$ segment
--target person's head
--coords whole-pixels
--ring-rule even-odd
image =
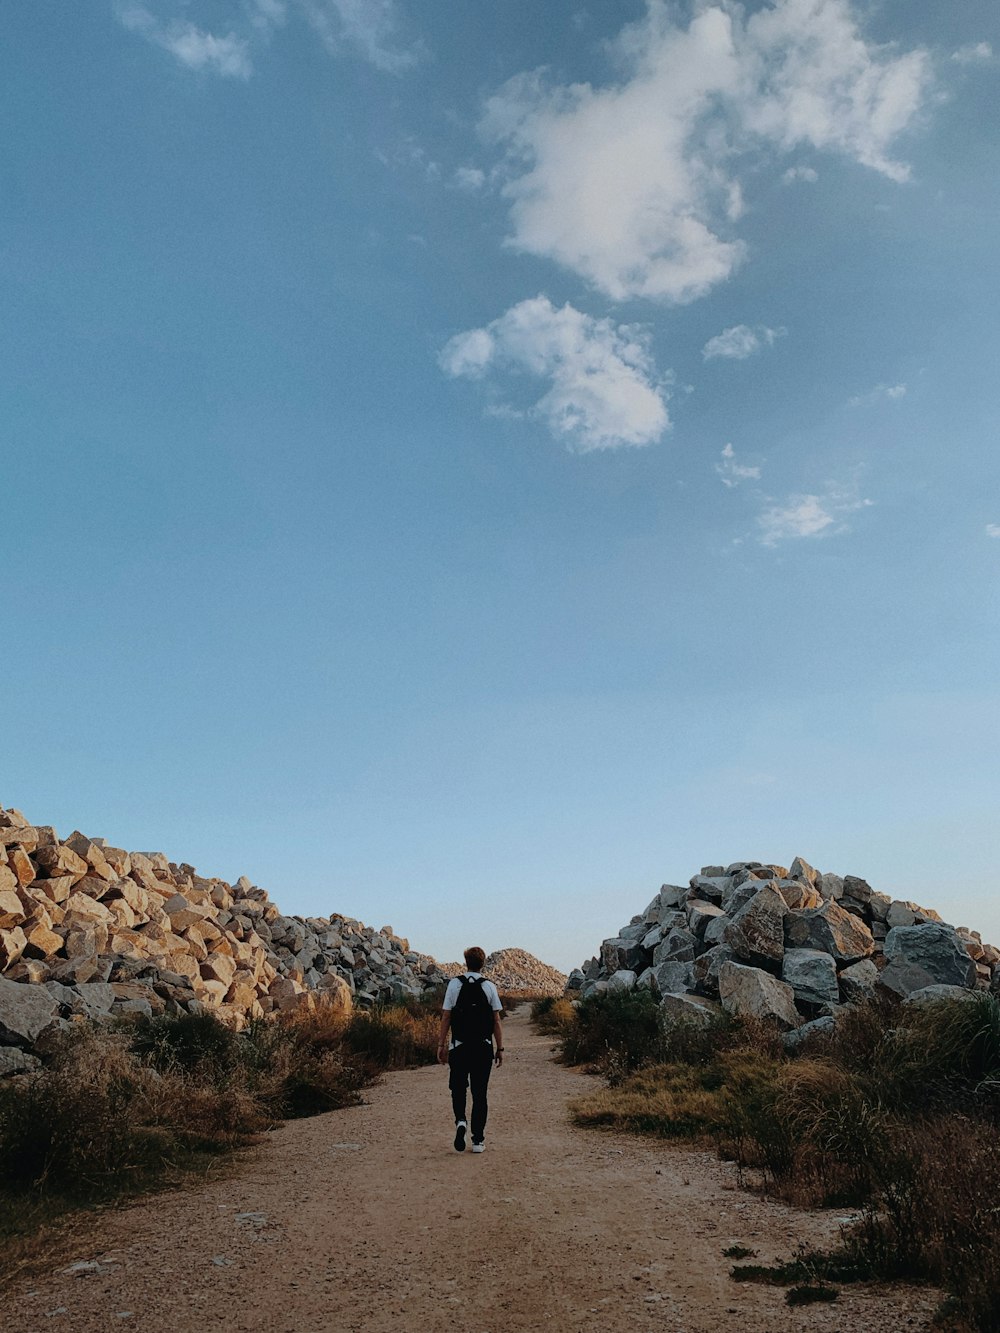
[[[484,950],[478,947],[472,947],[464,950],[464,956],[467,970],[471,972],[481,972],[483,966],[485,962],[486,956]]]

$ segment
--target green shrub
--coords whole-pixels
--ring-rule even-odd
[[[631,990],[611,990],[599,995],[591,995],[581,1000],[575,1011],[575,1022],[562,1033],[560,1041],[562,1057],[567,1064],[604,1065],[610,1060],[627,1070],[634,1069],[650,1058],[660,1034],[659,1005],[651,990],[644,987]]]

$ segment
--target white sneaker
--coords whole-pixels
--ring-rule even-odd
[[[486,1147],[485,1142],[482,1141],[478,1142],[472,1142],[472,1153],[481,1153],[485,1151]]]
[[[456,1132],[454,1142],[454,1147],[456,1151],[461,1152],[465,1150],[465,1139],[467,1126],[465,1121],[461,1121],[456,1123]]]

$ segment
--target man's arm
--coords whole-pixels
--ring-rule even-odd
[[[442,1010],[441,1018],[437,1059],[440,1064],[446,1064],[448,1055],[448,1036],[451,1024],[451,1010]]]
[[[497,1065],[502,1065],[503,1059],[503,1034],[500,1010],[494,1010],[494,1026],[493,1033],[496,1051],[494,1058]]]

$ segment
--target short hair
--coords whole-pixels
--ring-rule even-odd
[[[472,947],[465,949],[464,954],[466,965],[469,971],[476,972],[481,971],[486,959],[485,951],[481,948],[477,947]]]

